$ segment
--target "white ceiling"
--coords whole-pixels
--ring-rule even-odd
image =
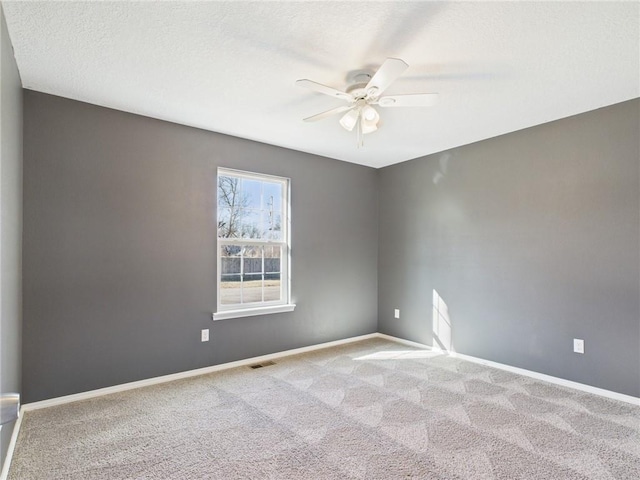
[[[24,87],[90,103],[374,167],[385,166],[605,106],[640,96],[640,3],[578,2],[245,2],[57,2],[2,1]],[[339,100],[294,86],[295,79],[308,78],[343,90],[347,73],[369,65],[377,67],[388,57],[403,58],[411,67],[385,93],[440,92],[440,103],[430,108],[381,108],[382,127],[365,138],[365,148],[357,149],[355,134],[339,127],[338,116],[315,123],[301,122],[303,118],[342,104]]]

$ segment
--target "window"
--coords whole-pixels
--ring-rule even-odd
[[[290,303],[289,264],[290,249],[289,244],[289,180],[285,178],[219,168],[217,180],[217,226],[218,292],[217,311],[214,315],[215,320],[268,313],[291,311],[295,306]]]

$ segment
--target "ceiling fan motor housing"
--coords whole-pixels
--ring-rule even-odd
[[[350,94],[356,99],[366,98],[367,94],[365,88],[373,76],[373,72],[362,70],[351,72],[347,77],[347,87],[345,91]]]

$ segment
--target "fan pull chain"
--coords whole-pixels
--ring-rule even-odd
[[[364,137],[362,121],[362,116],[361,111],[358,116],[356,127],[357,129],[357,148],[363,148],[364,144]]]

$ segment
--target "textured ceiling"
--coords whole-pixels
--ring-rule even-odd
[[[495,136],[640,96],[640,3],[579,2],[341,2],[31,2],[2,1],[24,87],[82,101],[356,163],[380,167]],[[338,126],[339,115],[313,124],[301,119],[342,104],[339,100],[294,86],[295,79],[306,78],[343,89],[348,72],[369,66],[378,67],[387,57],[401,58],[411,66],[386,93],[440,92],[440,102],[434,107],[381,109],[382,125],[378,131],[366,136],[364,148],[357,149],[355,135]]]

